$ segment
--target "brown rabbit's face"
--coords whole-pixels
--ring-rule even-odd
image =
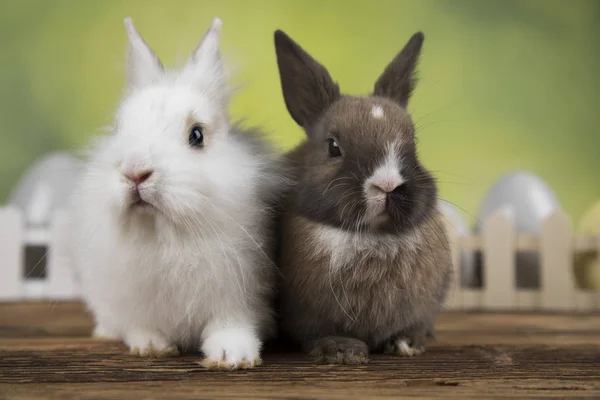
[[[343,97],[331,106],[311,129],[309,137],[312,149],[306,157],[296,202],[296,210],[307,217],[350,230],[369,230],[400,232],[418,225],[435,203],[436,191],[432,177],[420,164],[416,155],[412,120],[405,110],[389,99],[378,97],[367,97],[361,98]]]
[[[289,112],[299,125],[303,126],[308,136],[295,201],[296,211],[311,219],[349,230],[366,230],[390,232],[400,232],[416,228],[430,213],[436,201],[436,187],[433,179],[417,159],[412,119],[405,108],[415,83],[414,70],[423,39],[422,33],[414,35],[404,49],[387,68],[375,85],[374,95],[369,97],[342,96],[325,68],[282,32],[278,31],[275,35],[278,61],[285,100]]]

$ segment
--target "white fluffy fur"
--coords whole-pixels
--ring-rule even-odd
[[[277,189],[276,175],[268,176],[269,156],[257,154],[251,147],[231,134],[227,115],[224,73],[218,46],[220,21],[216,18],[183,70],[166,72],[127,18],[126,25],[129,38],[128,92],[116,115],[114,134],[98,141],[93,150],[86,174],[74,198],[73,212],[74,258],[85,298],[96,319],[96,334],[124,340],[131,349],[143,355],[172,353],[175,346],[202,350],[206,358],[205,365],[232,368],[252,366],[259,361],[260,342],[273,328],[267,300],[272,288],[272,264],[265,253],[265,227],[269,216],[259,196],[260,191]],[[153,170],[152,176],[140,186],[140,194],[153,208],[131,208],[128,196],[132,184],[122,174],[137,170]],[[206,144],[204,149],[190,148],[188,141],[190,116],[204,127]]]
[[[332,271],[338,271],[341,269],[351,267],[352,260],[360,259],[364,257],[372,257],[382,259],[393,259],[401,248],[406,249],[416,250],[416,246],[421,235],[410,235],[398,237],[394,235],[379,235],[368,232],[356,232],[323,225],[319,225],[314,231],[312,239],[311,248],[315,248],[315,257],[325,255],[329,257],[329,266]]]

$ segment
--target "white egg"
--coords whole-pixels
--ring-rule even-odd
[[[495,183],[482,202],[478,215],[475,231],[481,232],[486,218],[496,211],[502,209],[514,218],[515,226],[518,233],[540,233],[543,221],[553,212],[561,208],[560,202],[554,192],[538,177],[529,172],[517,171],[503,176]],[[518,252],[516,256],[517,271],[516,272],[517,284],[518,288],[539,288],[540,277],[539,270],[539,256],[537,252]]]
[[[454,229],[459,236],[470,235],[470,230],[466,221],[461,212],[453,204],[439,198],[438,205],[439,209],[443,213],[445,221],[449,226],[449,229]],[[475,255],[473,251],[463,250],[460,257],[460,264],[459,268],[460,274],[460,283],[462,287],[476,287]]]
[[[57,152],[46,155],[26,171],[20,181],[10,194],[8,203],[21,209],[25,214],[27,223],[33,225],[44,226],[48,225],[54,211],[67,206],[68,198],[72,192],[77,178],[82,170],[82,165],[79,160],[65,153]]]

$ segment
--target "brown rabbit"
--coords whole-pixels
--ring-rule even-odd
[[[280,314],[283,330],[320,361],[355,364],[367,362],[369,351],[384,351],[407,356],[422,353],[425,338],[441,307],[451,270],[451,259],[440,213],[437,208],[437,189],[434,179],[419,161],[416,150],[413,123],[406,107],[416,82],[415,69],[424,38],[423,33],[417,32],[389,65],[375,84],[373,95],[360,97],[342,95],[326,69],[283,32],[274,32],[277,59],[286,106],[292,117],[306,132],[307,140],[286,155],[294,171],[295,187],[289,195],[282,218],[281,267],[282,274]]]

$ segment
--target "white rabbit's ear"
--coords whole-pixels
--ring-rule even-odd
[[[222,23],[219,18],[214,18],[199,44],[192,53],[187,63],[187,67],[194,79],[203,86],[208,83],[221,84],[224,77],[224,72],[221,54],[219,44],[219,40]]]
[[[208,62],[216,63],[220,61],[221,56],[219,46],[219,39],[222,23],[219,18],[214,18],[204,36],[199,44],[193,52],[190,60],[195,63]]]
[[[162,63],[142,38],[136,29],[131,18],[127,17],[124,22],[128,38],[127,65],[126,64],[127,74],[127,86],[130,88],[141,87],[149,84],[155,81],[163,74],[164,70]]]

